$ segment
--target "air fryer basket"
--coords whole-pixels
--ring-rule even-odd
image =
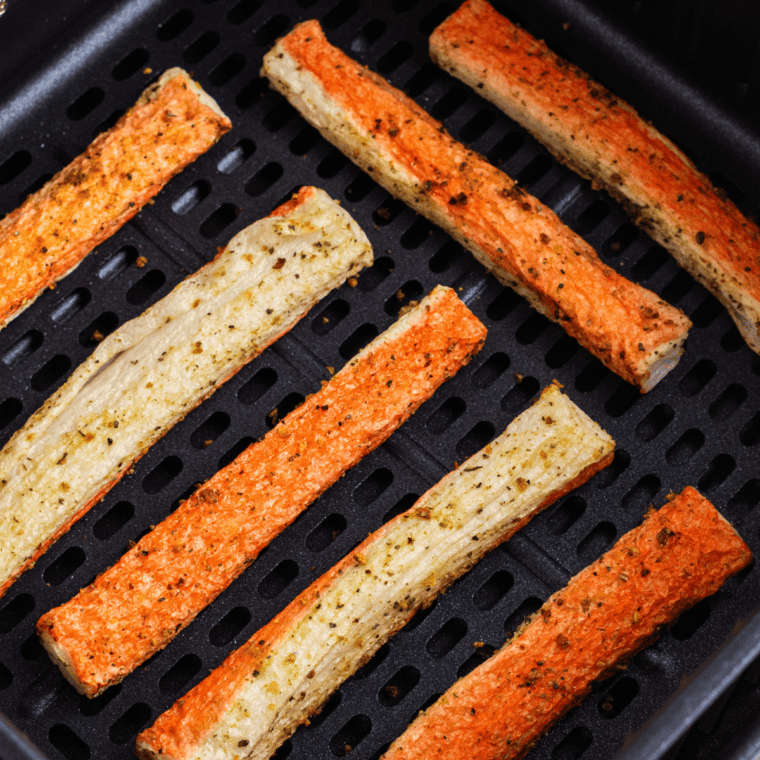
[[[0,68],[0,212],[8,212],[116,120],[153,78],[174,64],[188,68],[232,118],[234,130],[166,187],[152,205],[89,256],[76,270],[0,333],[0,446],[94,348],[94,332],[108,333],[160,298],[241,229],[267,213],[303,183],[322,186],[352,213],[374,243],[375,265],[360,275],[357,286],[334,291],[293,330],[244,369],[156,444],[129,475],[52,547],[0,602],[0,749],[0,758],[131,758],[136,735],[359,541],[500,431],[553,379],[618,441],[614,464],[539,516],[508,543],[492,553],[378,652],[275,757],[295,760],[340,757],[375,759],[416,713],[504,641],[526,615],[641,520],[647,508],[689,484],[697,486],[731,520],[755,552],[760,551],[760,359],[747,348],[724,309],[625,216],[619,206],[559,164],[516,124],[429,62],[426,36],[457,4],[427,0],[124,0],[118,3],[19,3],[12,1],[0,24],[0,45],[8,52]],[[490,332],[483,351],[396,433],[309,508],[245,573],[162,652],[95,701],[79,697],[44,653],[33,630],[42,612],[69,599],[202,482],[268,429],[270,410],[285,414],[395,318],[401,307],[440,283],[453,286]],[[330,40],[402,88],[460,139],[500,166],[592,243],[605,261],[684,310],[694,322],[683,361],[653,391],[643,397],[492,277],[447,235],[396,201],[320,137],[259,75],[262,55],[294,22],[319,17]],[[627,743],[626,760],[714,759],[760,709],[758,678],[760,583],[754,565],[684,615],[650,647],[563,718],[530,753],[529,760],[610,760]],[[688,71],[713,5],[701,2],[702,34],[674,20],[689,18],[685,3],[632,2],[607,12],[599,0],[507,0],[496,5],[630,102],[691,154],[750,213],[759,203],[760,138],[750,117],[759,92],[760,57],[746,64],[755,82],[718,71],[721,81]],[[678,44],[646,33],[666,5]],[[754,757],[751,735],[735,759]],[[735,24],[726,33],[741,36],[747,25]]]

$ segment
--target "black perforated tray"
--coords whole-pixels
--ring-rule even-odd
[[[369,234],[377,259],[355,287],[336,290],[297,326],[167,434],[111,492],[10,589],[0,606],[0,712],[0,758],[40,757],[16,732],[24,732],[48,759],[129,758],[138,733],[355,544],[506,426],[555,377],[575,401],[618,440],[614,465],[537,518],[507,545],[495,551],[401,632],[335,696],[308,729],[299,729],[276,756],[296,760],[342,756],[348,744],[357,760],[375,759],[416,713],[503,641],[522,619],[640,520],[649,503],[662,504],[667,493],[693,483],[714,501],[756,552],[760,549],[760,359],[747,348],[724,310],[607,198],[559,164],[509,119],[428,62],[426,35],[456,4],[411,0],[364,4],[354,0],[125,0],[119,3],[68,2],[65,17],[54,0],[11,2],[1,22],[0,213],[9,211],[117,119],[159,72],[175,64],[187,67],[233,119],[234,131],[180,175],[139,215],[0,334],[0,445],[6,440],[92,350],[95,330],[106,334],[157,300],[242,228],[267,213],[301,184],[318,184],[341,201]],[[490,329],[484,350],[389,440],[324,495],[260,556],[259,560],[163,652],[96,700],[81,699],[49,661],[33,632],[37,618],[88,583],[202,481],[266,431],[268,412],[286,413],[395,318],[401,306],[440,283],[452,286]],[[501,166],[592,243],[605,261],[686,311],[695,323],[681,364],[649,394],[641,396],[493,278],[445,234],[396,201],[316,134],[258,75],[263,54],[295,21],[320,17],[331,41],[384,75],[444,122],[450,132]],[[690,66],[688,35],[680,59],[661,52],[645,21],[658,20],[654,2],[620,4],[607,17],[592,0],[510,0],[497,6],[591,72],[678,141],[750,212],[757,210],[760,143],[751,115],[758,79],[715,80]],[[689,612],[619,675],[599,685],[539,743],[529,760],[609,760],[760,607],[758,572],[754,566]],[[625,758],[708,760],[760,710],[757,666],[744,670],[759,650],[757,617],[640,737]]]

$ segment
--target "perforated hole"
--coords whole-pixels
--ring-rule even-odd
[[[217,66],[212,71],[209,75],[209,80],[212,85],[220,87],[226,85],[243,70],[247,62],[245,56],[240,53],[232,53]]]
[[[418,217],[411,226],[402,235],[400,239],[401,245],[408,250],[412,250],[421,246],[435,230],[436,228],[431,222],[424,218]]]
[[[279,102],[263,119],[262,124],[266,130],[272,133],[278,132],[282,128],[297,115],[297,111],[287,102]]]
[[[467,675],[481,665],[497,651],[493,646],[480,642],[480,644],[465,662],[457,669],[457,677],[462,678]]]
[[[659,478],[653,474],[642,476],[626,495],[622,498],[622,505],[625,509],[643,513],[649,506],[652,500],[661,489],[661,483]]]
[[[617,535],[617,530],[613,524],[605,521],[600,523],[591,530],[579,543],[577,547],[577,554],[585,563],[589,564],[598,557],[608,548],[612,545]]]
[[[73,121],[78,121],[84,118],[94,111],[105,99],[105,93],[100,87],[91,87],[66,108],[66,114],[69,119]]]
[[[602,200],[596,199],[578,216],[576,223],[572,226],[578,234],[583,235],[588,234],[598,227],[609,215],[610,209],[607,203]]]
[[[313,730],[323,723],[335,711],[342,701],[342,692],[336,690],[323,706],[319,713],[310,718],[309,730]]]
[[[636,435],[642,440],[646,442],[654,440],[669,424],[673,419],[675,415],[673,408],[666,404],[660,404],[649,412],[645,418],[639,422],[635,429]]]
[[[343,725],[339,731],[332,736],[329,743],[330,749],[333,755],[340,757],[347,755],[355,749],[370,733],[372,729],[372,721],[367,715],[360,714],[352,716],[347,723]]]
[[[83,695],[80,699],[78,707],[80,714],[86,717],[92,717],[102,712],[114,699],[118,696],[122,689],[122,684],[117,684],[105,690],[100,696],[93,698],[89,698]]]
[[[582,517],[586,510],[586,503],[584,499],[577,495],[573,494],[564,499],[549,515],[546,519],[547,529],[554,535],[561,535],[565,533]]]
[[[390,74],[400,66],[412,55],[414,48],[409,42],[403,40],[394,44],[378,61],[377,68],[378,72],[386,76]]]
[[[576,390],[585,393],[589,393],[595,390],[605,378],[612,374],[599,360],[594,359],[576,376],[575,385]]]
[[[467,432],[458,442],[456,446],[456,453],[459,461],[467,459],[476,453],[490,442],[495,436],[496,431],[494,425],[488,421],[480,421]]]
[[[358,670],[356,672],[353,677],[356,680],[362,680],[367,678],[383,663],[390,653],[390,645],[386,643],[378,649],[369,661]]]
[[[709,407],[708,412],[711,418],[723,421],[728,420],[746,399],[748,394],[746,389],[742,384],[735,383],[728,386],[720,395]]]
[[[742,429],[739,435],[739,439],[744,446],[756,446],[760,441],[760,412],[754,415],[745,425]],[[0,410],[0,428],[2,428],[2,413]]]
[[[183,57],[186,62],[190,64],[198,63],[214,50],[220,42],[220,37],[216,32],[210,31],[206,31],[193,41],[183,52]]]
[[[405,633],[410,633],[423,624],[426,619],[432,614],[437,605],[437,599],[427,608],[418,610],[402,630]]]
[[[644,282],[652,277],[671,257],[663,248],[657,246],[648,250],[633,266],[631,270],[632,280],[639,282]]]
[[[41,175],[19,194],[19,202],[21,203],[30,195],[37,192],[40,189],[53,177],[54,174],[46,173]]]
[[[113,78],[117,81],[124,81],[139,71],[146,64],[149,59],[150,55],[147,49],[141,47],[133,50],[126,56],[113,68],[112,73]]]
[[[395,673],[384,685],[378,692],[378,701],[383,705],[389,707],[397,706],[415,687],[419,683],[420,677],[420,671],[416,668],[412,666],[405,666]]]
[[[678,388],[682,395],[688,398],[695,396],[707,385],[717,372],[717,366],[711,359],[702,359],[690,369],[688,373],[679,381]]]
[[[751,511],[760,503],[760,479],[756,478],[747,482],[731,499],[728,503],[726,509],[727,513],[734,518],[740,519],[745,517]]]
[[[227,14],[226,18],[229,23],[233,25],[239,25],[243,23],[255,13],[260,8],[262,4],[261,0],[241,0],[233,6]]]
[[[746,345],[741,335],[735,325],[732,325],[726,333],[721,338],[720,345],[727,352],[732,353],[737,351]]]
[[[529,345],[535,342],[549,328],[552,323],[547,317],[537,312],[533,312],[516,331],[515,336],[518,342],[522,345]]]
[[[354,502],[361,506],[368,506],[379,498],[390,486],[393,482],[394,478],[393,474],[388,468],[378,468],[358,486],[354,489],[353,496]]]
[[[255,438],[248,436],[242,438],[225,453],[220,459],[218,463],[219,469],[222,469],[233,461],[245,450],[252,444],[256,442]]]
[[[554,165],[553,161],[547,156],[542,154],[535,157],[522,169],[518,173],[516,177],[517,184],[523,187],[529,188],[537,183],[550,172]]]
[[[478,609],[486,611],[491,609],[502,600],[512,587],[514,583],[514,578],[507,570],[499,570],[492,575],[473,595],[473,603]]]
[[[159,680],[159,688],[163,694],[175,694],[184,690],[201,669],[202,665],[201,659],[196,654],[186,654],[167,671]]]
[[[253,41],[254,45],[260,46],[268,48],[273,45],[277,38],[283,35],[292,25],[288,16],[281,13],[273,16],[268,20],[257,30],[253,36]]]
[[[456,617],[448,620],[426,643],[426,650],[431,657],[438,659],[445,657],[464,637],[467,633],[468,627],[466,622],[460,618]]]
[[[30,330],[15,342],[11,346],[3,355],[2,360],[3,364],[9,367],[13,367],[23,360],[31,355],[35,352],[43,345],[44,339],[43,333],[37,330]]]
[[[268,392],[276,383],[278,378],[275,370],[271,368],[263,368],[241,386],[237,393],[237,397],[241,403],[248,405],[254,404]]]
[[[516,417],[519,413],[525,409],[530,401],[534,398],[539,391],[540,387],[538,380],[531,376],[520,377],[515,384],[501,400],[501,408],[505,412],[512,418]]]
[[[313,332],[317,335],[322,336],[326,335],[334,329],[350,313],[350,306],[348,302],[342,299],[337,299],[325,307],[312,321],[311,326]]]
[[[23,411],[23,404],[19,399],[13,398],[9,398],[0,403],[0,431],[8,425]]]
[[[522,601],[520,605],[508,616],[504,623],[504,627],[507,638],[516,632],[518,628],[542,606],[542,600],[534,596],[531,596]]]
[[[75,290],[68,295],[57,305],[50,311],[50,320],[57,324],[61,324],[65,322],[87,306],[92,298],[90,291],[82,287]]]
[[[154,269],[145,274],[143,277],[130,287],[125,296],[128,303],[132,305],[140,305],[144,303],[162,288],[166,281],[166,275],[160,270]]]
[[[136,261],[138,257],[138,251],[130,245],[122,248],[110,257],[97,271],[97,275],[101,280],[108,281],[113,280],[133,265]]]
[[[246,607],[238,606],[229,611],[220,621],[213,626],[209,632],[209,640],[212,645],[219,647],[225,646],[235,639],[251,621],[251,613]]]
[[[695,283],[689,274],[683,270],[679,270],[675,276],[666,284],[662,291],[662,299],[674,305],[675,305],[690,292]]]
[[[358,283],[359,290],[366,293],[375,290],[382,282],[386,280],[393,271],[395,267],[394,259],[384,256],[375,260],[374,264],[367,269],[363,270],[359,278]]]
[[[617,681],[602,698],[598,704],[599,713],[603,717],[609,719],[613,719],[620,715],[627,706],[633,702],[639,691],[639,686],[635,679],[629,676],[624,676]]]
[[[445,432],[466,410],[466,404],[464,400],[458,397],[451,397],[441,404],[430,416],[428,420],[428,428],[434,434],[439,435]]]
[[[459,133],[459,137],[462,142],[466,144],[473,143],[484,135],[496,122],[496,117],[493,112],[486,110],[481,110],[467,121],[461,129]]]
[[[699,602],[693,607],[682,614],[671,628],[671,634],[673,638],[679,641],[684,641],[690,639],[702,626],[709,619],[711,612],[710,602],[706,599]]]
[[[434,82],[438,80],[441,74],[441,69],[433,64],[428,63],[420,67],[409,79],[405,84],[403,88],[407,95],[413,98],[418,97],[424,93]]]
[[[666,461],[671,465],[680,465],[684,464],[692,458],[704,444],[705,440],[704,434],[700,429],[692,428],[683,433],[679,438],[666,452]]]
[[[111,538],[131,520],[135,513],[135,508],[129,501],[120,501],[113,506],[97,521],[93,527],[93,534],[100,540],[107,540]]]
[[[226,413],[221,411],[217,411],[209,417],[191,434],[190,439],[191,445],[197,449],[203,449],[210,445],[227,430],[231,423],[231,417]]]
[[[359,203],[367,197],[377,185],[367,174],[361,173],[345,188],[344,195],[346,199],[355,203]]]
[[[429,267],[432,272],[436,274],[440,274],[450,269],[458,263],[467,259],[468,255],[460,245],[454,241],[447,241],[441,249],[430,258],[429,263]]]
[[[383,517],[383,524],[398,516],[412,507],[416,501],[420,498],[419,494],[413,493],[409,493],[400,499]]]
[[[370,48],[386,31],[386,24],[382,21],[378,19],[373,19],[364,25],[357,35],[352,40],[349,46],[351,51],[358,53],[364,52]]]
[[[631,461],[631,457],[625,450],[618,448],[615,452],[612,463],[595,476],[594,481],[597,488],[601,490],[607,488],[613,484],[628,467]]]
[[[506,372],[510,365],[510,360],[506,353],[501,352],[493,354],[474,371],[472,377],[472,383],[475,388],[482,389],[488,388],[492,385]]]
[[[14,598],[0,609],[0,634],[6,633],[12,630],[35,608],[35,600],[30,594],[22,593]]]
[[[89,760],[91,753],[89,746],[70,728],[64,724],[55,724],[50,729],[48,733],[48,738],[52,746],[56,748],[67,760]]]
[[[149,474],[145,476],[142,482],[142,487],[145,492],[149,494],[155,494],[161,491],[173,480],[179,475],[184,466],[182,460],[178,457],[173,455],[166,458],[152,470]]]
[[[305,543],[307,549],[313,552],[320,552],[327,548],[347,528],[347,520],[341,515],[335,512],[323,520],[307,537]]]
[[[240,210],[237,206],[231,203],[225,203],[220,206],[201,223],[199,230],[201,235],[207,239],[211,239],[221,234],[229,225],[233,223],[239,214]]]
[[[300,131],[292,140],[289,146],[290,152],[297,156],[304,156],[318,144],[321,138],[319,133],[314,127],[308,126]]]
[[[580,348],[578,342],[573,338],[567,335],[563,335],[559,339],[546,354],[545,359],[546,365],[551,369],[558,369],[562,367],[574,357]]]
[[[727,480],[736,468],[736,461],[730,454],[718,454],[710,463],[699,479],[697,485],[699,490],[706,493],[721,485],[726,480]]]
[[[91,348],[97,345],[101,342],[119,326],[119,318],[114,312],[104,312],[94,320],[79,334],[78,341],[80,345],[87,348]]]
[[[610,417],[617,418],[622,416],[628,412],[641,398],[641,394],[638,388],[626,383],[625,385],[621,385],[610,397],[605,404],[605,411]]]
[[[435,28],[449,16],[453,12],[455,8],[444,4],[438,6],[423,18],[420,22],[418,26],[419,31],[426,35],[431,34]]]
[[[378,336],[379,332],[376,326],[370,323],[365,323],[355,330],[341,345],[339,349],[339,353],[342,358],[347,361],[351,358]]]
[[[110,727],[108,731],[109,738],[112,743],[119,745],[125,744],[136,737],[140,730],[146,726],[151,718],[152,712],[149,706],[145,703],[141,702],[137,702],[127,709]]]
[[[504,136],[487,154],[487,158],[493,165],[498,166],[512,158],[520,149],[524,145],[525,139],[522,133],[516,132],[512,132]]]
[[[303,404],[305,400],[305,396],[297,392],[292,392],[286,396],[267,414],[266,423],[269,428],[273,428],[278,422],[283,419],[291,412]]]
[[[283,592],[287,587],[299,575],[299,565],[293,560],[284,560],[275,567],[258,585],[257,590],[259,595],[264,599],[273,599]]]
[[[32,156],[27,150],[18,150],[0,165],[0,187],[10,183],[17,177],[21,175],[32,162]]]
[[[398,316],[402,309],[407,306],[416,303],[423,295],[423,285],[414,279],[403,284],[395,294],[386,300],[384,307],[385,312],[394,317]]]
[[[58,586],[68,579],[86,560],[86,553],[79,547],[70,547],[55,559],[43,572],[43,578],[46,583],[51,586]]]
[[[244,110],[250,108],[260,101],[261,97],[269,90],[269,83],[267,78],[260,76],[248,83],[236,96],[235,103],[237,107]]]
[[[253,197],[259,197],[272,187],[279,181],[285,171],[279,162],[270,162],[263,167],[246,183],[245,188],[246,193]]]
[[[32,376],[31,385],[34,390],[41,392],[50,389],[55,385],[70,371],[72,364],[71,360],[67,355],[59,354],[51,359],[39,370]]]
[[[342,0],[330,10],[325,17],[322,23],[324,28],[330,30],[335,29],[347,22],[359,9],[359,3],[355,0]]]
[[[608,257],[613,258],[618,256],[632,244],[638,238],[638,229],[632,223],[626,222],[615,231],[602,245],[602,253]],[[597,223],[588,230],[582,230],[580,226],[574,227],[581,235],[591,231],[595,226],[606,218],[609,212],[609,207],[605,204],[603,204],[606,214],[599,206],[592,214],[592,209],[594,209],[594,203],[584,214],[588,212],[590,216],[585,223],[588,224],[594,219],[598,219]]]
[[[577,726],[571,730],[568,734],[554,749],[551,754],[551,760],[579,760],[585,752],[593,743],[593,734],[589,729],[583,726]]]
[[[193,14],[189,9],[184,9],[177,12],[157,28],[156,37],[163,42],[167,42],[177,37],[190,26],[194,18]]]
[[[466,89],[457,85],[448,90],[432,107],[429,111],[434,118],[443,121],[452,116],[467,100],[469,93]]]
[[[695,327],[703,329],[712,324],[724,311],[724,307],[713,296],[707,296],[697,308],[693,312],[690,317]]]
[[[505,288],[501,292],[489,305],[486,310],[486,314],[489,319],[498,322],[504,319],[522,302],[522,298],[513,290],[509,288]]]

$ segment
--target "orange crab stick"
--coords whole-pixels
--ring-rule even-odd
[[[745,543],[712,505],[694,489],[689,487],[658,511],[650,512],[643,524],[622,537],[611,550],[572,579],[566,588],[552,595],[527,624],[493,657],[456,683],[429,709],[420,715],[383,756],[383,760],[460,759],[464,756],[478,760],[519,760],[548,728],[589,691],[592,683],[647,644],[661,627],[703,598],[717,591],[726,579],[750,563],[752,555]]]
[[[389,437],[434,391],[480,349],[487,331],[449,288],[439,287],[368,346],[315,394],[211,479],[92,584],[67,603],[43,615],[37,627],[45,647],[75,687],[92,698],[162,648],[243,571],[269,543],[343,473]]]
[[[440,124],[399,91],[328,43],[317,21],[309,21],[298,25],[265,56],[263,70],[273,87],[283,94],[320,132],[389,191],[406,201],[412,208],[443,227],[502,282],[512,287],[544,315],[560,324],[605,365],[645,393],[677,364],[690,323],[683,313],[602,263],[593,248],[561,222],[555,213],[518,187],[514,181],[467,147],[452,139]]]
[[[136,214],[177,173],[211,147],[232,125],[213,100],[182,69],[174,68],[167,71],[110,130],[102,134],[78,157],[0,222],[0,329],[37,298],[40,292],[70,272],[95,247],[113,234]]]
[[[760,354],[760,229],[740,212],[680,150],[626,104],[580,70],[550,51],[546,45],[495,11],[485,0],[468,0],[434,31],[430,39],[431,56],[440,66],[473,87],[526,128],[559,159],[599,185],[623,204],[635,222],[673,255],[676,260],[723,303],[750,347]]]

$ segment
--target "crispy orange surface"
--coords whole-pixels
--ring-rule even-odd
[[[643,120],[633,109],[590,78],[580,69],[551,52],[546,45],[498,13],[484,0],[468,0],[434,32],[431,43],[446,48],[451,57],[486,79],[506,97],[520,105],[525,114],[549,131],[573,136],[574,155],[587,153],[586,160],[606,167],[613,172],[610,190],[617,198],[616,186],[631,182],[656,212],[672,215],[674,228],[685,237],[700,243],[705,253],[727,267],[737,285],[760,301],[760,232],[757,225],[745,218],[673,144]],[[642,218],[645,229],[650,210],[628,206],[634,218]]]
[[[611,550],[572,579],[566,588],[552,595],[524,629],[489,660],[453,685],[433,706],[419,716],[383,756],[383,760],[407,760],[427,758],[518,760],[548,727],[587,693],[595,679],[611,671],[614,665],[646,645],[661,627],[699,600],[715,592],[727,578],[751,562],[752,556],[748,547],[711,504],[695,490],[687,487],[678,497],[647,517],[644,524],[622,537]]]
[[[416,410],[418,406],[477,352],[485,339],[485,329],[449,288],[435,290],[428,310],[423,309],[402,332],[374,346],[372,350],[351,362],[317,393],[211,479],[91,585],[67,603],[41,617],[37,629],[51,636],[70,656],[76,676],[91,697],[119,679],[164,646],[251,563],[259,552],[345,471],[381,443]]]
[[[182,75],[166,83],[152,99],[129,110],[111,130],[100,135],[87,150],[0,222],[0,328],[42,291],[69,272],[96,246],[115,232],[130,219],[178,172],[214,144],[231,126],[231,122],[200,102]]]
[[[447,219],[488,256],[497,270],[537,294],[548,315],[560,323],[581,344],[627,381],[641,385],[641,360],[664,343],[681,337],[691,324],[686,316],[651,292],[631,282],[601,262],[593,249],[579,236],[566,227],[552,211],[516,186],[514,181],[465,146],[452,139],[442,126],[402,93],[328,43],[316,20],[300,24],[279,43],[302,69],[310,73],[365,140],[386,153],[390,161],[415,178],[421,196],[435,203]],[[352,158],[359,158],[358,146]]]

